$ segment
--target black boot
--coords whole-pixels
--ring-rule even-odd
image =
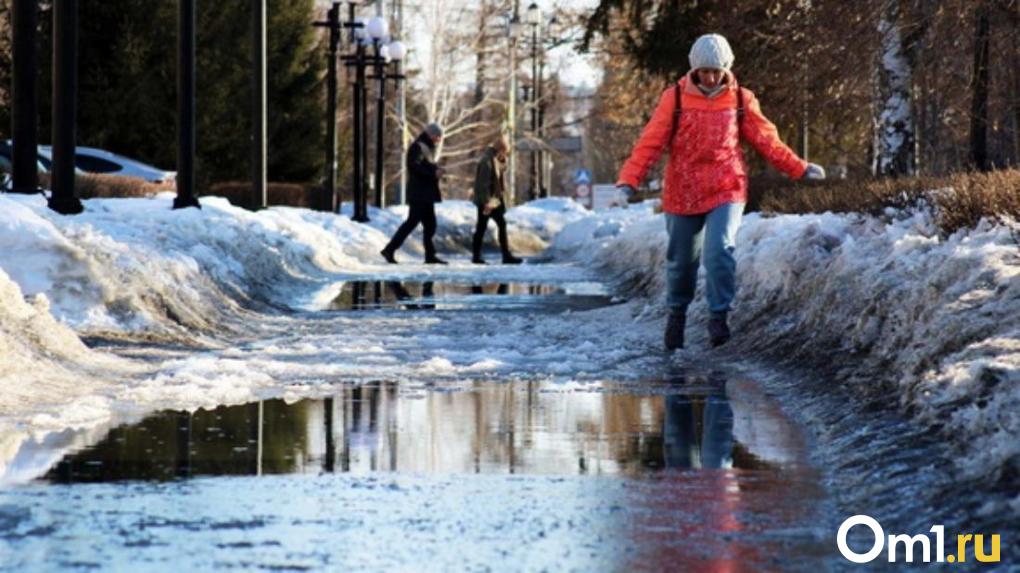
[[[440,259],[434,255],[426,257],[425,264],[430,264],[447,265],[448,263],[447,261]]]
[[[514,256],[509,252],[504,252],[502,259],[503,264],[515,265],[523,263],[523,259]]]
[[[380,253],[388,263],[393,264],[399,264],[394,257],[394,251],[388,247],[385,247]]]
[[[486,262],[479,253],[475,253],[472,258],[471,262],[474,264],[481,265],[486,265],[487,263]]]
[[[720,317],[710,318],[708,324],[708,329],[710,344],[714,347],[720,346],[728,341],[731,337],[731,333],[727,324],[726,315]]]
[[[684,344],[684,332],[686,324],[686,316],[684,312],[675,312],[671,311],[667,320],[664,336],[664,346],[669,351],[683,348]]]

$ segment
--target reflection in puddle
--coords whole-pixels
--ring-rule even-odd
[[[43,480],[63,483],[132,480],[166,480],[195,476],[338,472],[370,472],[622,475],[639,476],[665,469],[777,469],[802,458],[796,432],[769,401],[750,395],[746,385],[702,378],[639,385],[481,382],[451,386],[408,389],[389,382],[347,387],[331,398],[290,403],[274,400],[193,413],[170,411],[155,414],[136,424],[117,427],[95,445],[67,455],[46,472]]]
[[[351,281],[345,283],[326,309],[332,311],[391,309],[404,310],[436,310],[485,309],[518,310],[525,308],[539,308],[553,310],[583,310],[608,305],[610,300],[602,287],[594,283],[577,283],[565,285],[552,285],[521,283],[491,283],[477,284],[423,281]]]
[[[832,545],[824,529],[818,476],[806,461],[806,446],[798,430],[754,382],[691,377],[629,384],[494,382],[415,386],[381,383],[343,388],[330,398],[291,403],[273,400],[192,413],[167,411],[115,429],[89,447],[61,455],[38,455],[40,482],[0,491],[0,548],[8,544],[11,570],[47,570],[116,561],[125,570],[423,570],[822,571]],[[181,478],[244,475],[260,477]]]

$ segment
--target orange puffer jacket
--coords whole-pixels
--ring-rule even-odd
[[[680,215],[704,214],[725,203],[747,202],[747,167],[740,144],[741,137],[752,145],[773,167],[795,179],[801,179],[808,165],[780,140],[776,127],[762,113],[759,104],[752,91],[739,87],[732,73],[727,73],[725,88],[711,99],[703,94],[688,75],[679,80],[682,112],[665,171],[663,211]],[[646,126],[619,175],[618,184],[636,187],[659,158],[668,143],[675,106],[675,94],[672,86],[662,93],[654,115]],[[738,129],[738,89],[743,91],[744,116]]]

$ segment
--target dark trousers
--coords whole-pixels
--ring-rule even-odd
[[[504,205],[501,202],[500,206],[492,210],[487,216],[480,205],[477,209],[477,223],[473,239],[472,251],[475,258],[480,258],[481,254],[481,250],[487,228],[488,222],[491,218],[497,224],[498,232],[498,238],[501,250],[505,258],[510,255],[506,222],[504,216],[506,210]]]
[[[407,220],[399,227],[386,248],[390,251],[395,251],[399,248],[414,229],[421,223],[423,230],[423,242],[426,259],[435,258],[435,249],[433,241],[437,226],[434,203],[411,203]]]

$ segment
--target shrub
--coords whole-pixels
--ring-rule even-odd
[[[326,190],[321,186],[313,184],[285,183],[269,183],[267,187],[268,205],[282,205],[296,207],[301,207],[325,211],[331,209],[331,203]],[[212,184],[204,195],[219,196],[228,199],[231,204],[246,208],[253,208],[257,204],[251,182],[230,181]]]
[[[96,174],[78,174],[75,178],[75,187],[80,199],[105,198],[150,197],[160,192],[168,190],[167,185],[158,185],[150,183],[139,177]],[[51,188],[51,175],[47,173],[39,173],[39,184],[44,188]]]
[[[1020,170],[1003,170],[986,173],[962,173],[944,177],[925,177],[837,180],[818,182],[801,182],[765,176],[752,179],[748,209],[776,213],[860,212],[878,214],[888,207],[903,208],[924,198],[932,205],[941,231],[948,235],[962,228],[973,228],[983,217],[1002,222],[1007,219],[1020,220]]]

